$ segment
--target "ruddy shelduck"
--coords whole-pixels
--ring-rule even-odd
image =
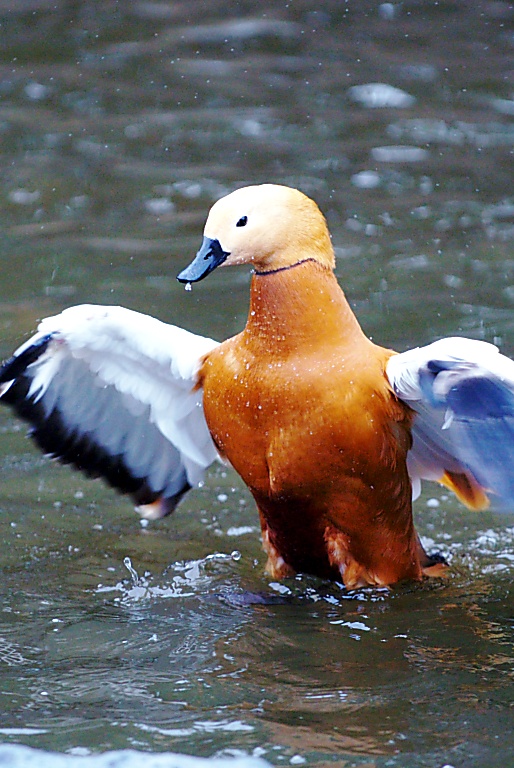
[[[259,511],[268,574],[277,579],[301,571],[341,581],[348,589],[440,574],[445,566],[425,553],[413,525],[412,499],[419,494],[421,479],[436,480],[453,489],[463,502],[475,510],[487,506],[489,493],[505,508],[514,503],[514,363],[487,342],[452,337],[400,354],[376,345],[365,336],[334,275],[334,253],[325,219],[315,203],[295,188],[266,184],[239,189],[213,204],[206,223],[202,245],[195,259],[177,278],[186,284],[199,281],[220,265],[252,264],[249,315],[243,332],[221,344],[121,307],[84,305],[72,307],[42,321],[35,336],[20,347],[0,371],[0,397],[32,425],[31,435],[45,452],[132,495],[143,517],[156,518],[170,513],[187,490],[201,482],[205,470],[217,457],[229,462],[250,489]]]

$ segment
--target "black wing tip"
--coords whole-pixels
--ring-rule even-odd
[[[43,452],[63,464],[67,464],[91,478],[102,478],[113,488],[120,492],[131,496],[137,506],[152,504],[162,497],[164,489],[154,490],[150,487],[146,477],[135,475],[126,464],[121,454],[113,455],[89,437],[87,433],[82,434],[66,428],[58,410],[54,409],[50,415],[41,417],[45,410],[38,408],[38,404],[26,400],[26,405],[30,407],[32,427],[29,434]],[[170,499],[171,506],[165,514],[170,514],[178,503],[183,494],[191,487],[185,478],[179,489]]]
[[[16,380],[9,391],[11,403],[17,415],[30,424],[29,435],[36,444],[47,456],[73,468],[91,478],[102,478],[110,486],[122,494],[131,496],[137,506],[152,505],[162,498],[163,510],[159,517],[171,514],[183,496],[191,487],[185,477],[178,483],[176,492],[168,497],[163,497],[164,489],[153,490],[145,477],[141,477],[132,473],[125,463],[122,455],[112,455],[104,448],[92,440],[87,433],[82,434],[66,427],[58,410],[54,409],[50,414],[46,413],[43,403],[28,397],[30,378],[23,376]]]
[[[22,376],[30,365],[37,361],[46,350],[50,342],[55,335],[51,333],[36,340],[26,349],[20,354],[15,354],[3,363],[0,368],[0,383],[7,383],[15,380]]]

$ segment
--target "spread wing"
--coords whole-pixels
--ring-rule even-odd
[[[395,393],[415,411],[413,427],[413,445],[408,458],[414,496],[419,494],[421,479],[438,480],[454,490],[467,505],[479,509],[488,505],[487,493],[497,496],[501,506],[513,508],[514,500],[514,362],[499,353],[496,347],[485,342],[455,337],[440,340],[425,347],[414,349],[391,357],[387,366],[387,375]]]
[[[216,342],[127,309],[109,306],[82,305],[70,308],[41,322],[35,335],[19,348],[0,370],[0,401],[12,405],[19,416],[31,424],[30,434],[46,453],[95,477],[101,476],[121,492],[130,494],[144,517],[155,518],[170,513],[186,491],[201,481],[204,469],[218,456],[203,415],[202,390],[196,387],[201,358],[217,346]]]

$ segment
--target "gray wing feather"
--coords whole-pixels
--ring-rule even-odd
[[[484,342],[458,338],[445,339],[425,347],[394,356],[388,363],[387,373],[395,393],[409,405],[416,413],[413,425],[413,445],[408,460],[414,486],[419,486],[419,479],[439,480],[445,471],[464,474],[487,492],[493,493],[504,506],[514,504],[514,363],[499,353],[496,347]]]

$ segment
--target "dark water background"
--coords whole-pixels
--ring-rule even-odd
[[[511,2],[418,1],[395,3],[291,0],[287,2],[0,0],[0,355],[6,357],[42,317],[79,302],[123,304],[220,340],[243,327],[250,279],[246,269],[222,270],[187,294],[174,277],[197,250],[208,207],[221,195],[242,184],[269,181],[297,186],[315,198],[328,218],[338,257],[338,275],[367,333],[378,342],[403,349],[446,335],[465,335],[497,342],[506,354],[514,355],[514,11]],[[143,529],[128,503],[98,483],[44,461],[26,440],[24,427],[2,411],[0,455],[1,478],[0,739],[74,755],[124,748],[205,756],[255,755],[274,765],[431,767],[514,765],[513,708],[514,514],[470,513],[435,485],[416,503],[416,520],[428,546],[448,554],[453,567],[448,581],[346,595],[336,586],[306,577],[276,585],[264,577],[254,504],[236,476],[214,467],[204,488],[190,495],[172,518]],[[245,606],[244,591],[276,596],[276,603]]]

